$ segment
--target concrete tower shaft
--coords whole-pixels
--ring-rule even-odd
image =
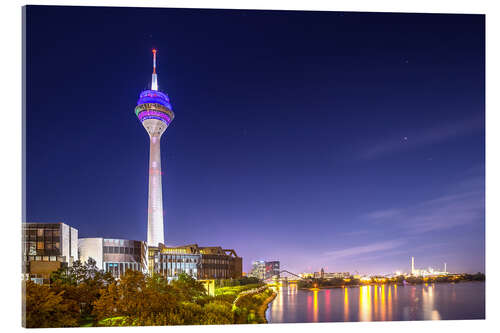
[[[158,243],[164,244],[164,228],[163,209],[162,186],[161,151],[160,146],[161,134],[150,136],[150,148],[149,171],[148,203],[148,229],[147,242],[148,246],[158,246]]]
[[[153,62],[152,89],[144,91],[140,94],[135,111],[136,114],[149,135],[150,141],[149,176],[148,201],[148,222],[147,245],[157,247],[159,243],[164,244],[164,231],[163,208],[161,156],[160,141],[163,134],[173,119],[174,115],[170,102],[169,97],[165,94],[157,90],[158,85],[157,81],[156,66],[156,50],[153,50]]]

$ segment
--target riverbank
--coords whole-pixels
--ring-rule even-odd
[[[273,292],[272,295],[267,298],[259,308],[258,312],[258,316],[263,319],[263,322],[267,324],[268,322],[265,314],[271,302],[276,298],[277,294],[277,292]]]
[[[275,297],[272,297],[275,293],[269,286],[265,285],[264,286],[241,293],[238,296],[234,301],[232,309],[234,316],[234,324],[256,324],[267,323],[265,316],[265,311],[269,303]]]

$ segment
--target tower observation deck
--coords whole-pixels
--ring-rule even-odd
[[[168,95],[159,91],[156,69],[156,55],[157,51],[153,48],[153,69],[151,89],[141,92],[135,110],[137,116],[148,133],[150,140],[149,175],[148,204],[148,224],[147,245],[157,247],[159,243],[164,244],[164,228],[163,213],[161,160],[160,145],[161,136],[165,131],[174,118],[174,113],[172,109]]]

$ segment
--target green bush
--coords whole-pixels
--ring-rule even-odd
[[[214,301],[207,304],[203,307],[204,314],[203,319],[203,324],[231,324],[234,322],[234,318],[232,310],[232,304],[218,301]]]

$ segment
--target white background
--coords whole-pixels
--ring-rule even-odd
[[[163,332],[167,329],[176,332],[223,332],[283,331],[290,332],[311,331],[329,331],[336,330],[354,332],[360,331],[381,332],[416,332],[453,331],[483,332],[498,331],[500,324],[498,279],[500,262],[498,232],[500,198],[499,185],[500,161],[500,110],[499,105],[500,83],[499,79],[500,45],[500,1],[472,0],[467,1],[427,0],[400,1],[382,0],[321,1],[317,0],[298,1],[294,0],[282,1],[273,0],[193,1],[124,0],[114,1],[33,1],[3,0],[1,6],[1,30],[2,35],[0,73],[2,104],[0,128],[0,225],[1,234],[0,265],[1,269],[0,324],[5,331],[21,330],[21,243],[22,161],[22,114],[21,109],[22,69],[21,6],[28,4],[39,5],[85,5],[100,6],[214,8],[321,10],[338,11],[407,12],[434,13],[471,13],[486,14],[486,194],[486,320],[464,321],[443,321],[301,324],[247,325],[232,326],[193,326],[145,328],[89,328],[89,330],[124,331],[138,330],[152,332]]]

